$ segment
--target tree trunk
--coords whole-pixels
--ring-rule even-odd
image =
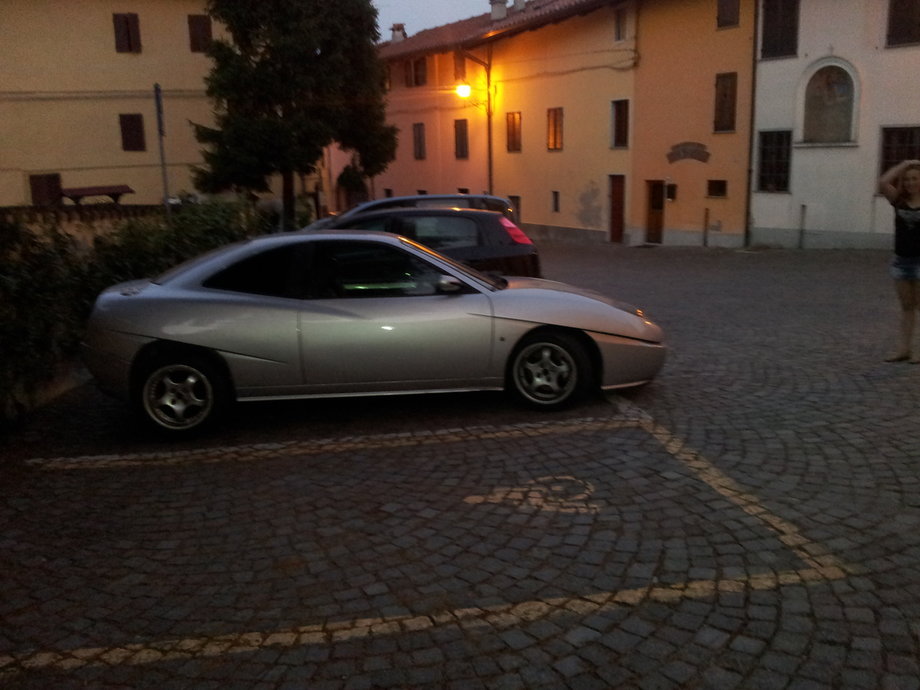
[[[294,174],[292,170],[286,170],[281,172],[282,178],[282,229],[285,231],[291,231],[296,229],[296,222],[295,205],[296,203],[294,185]]]

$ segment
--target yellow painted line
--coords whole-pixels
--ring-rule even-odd
[[[425,616],[405,615],[338,620],[271,631],[251,631],[221,635],[159,640],[106,647],[88,647],[65,650],[38,650],[0,655],[0,679],[35,669],[74,669],[87,666],[139,666],[167,661],[249,653],[263,649],[332,644],[352,639],[393,635],[454,623],[468,626],[487,625],[494,630],[517,626],[522,621],[582,616],[619,607],[636,606],[648,601],[671,603],[685,599],[702,598],[724,591],[771,590],[787,584],[808,585],[843,579],[856,570],[839,560],[824,547],[804,537],[796,526],[769,511],[755,496],[639,408],[624,399],[616,399],[620,415],[607,419],[590,418],[548,423],[471,428],[426,434],[396,434],[340,440],[297,442],[182,452],[64,458],[32,459],[29,464],[43,470],[116,467],[142,465],[250,461],[300,455],[334,454],[366,449],[423,446],[634,428],[645,430],[671,456],[689,468],[700,481],[759,521],[808,567],[771,573],[660,585],[655,578],[645,587],[624,590],[593,592],[583,597],[562,597],[489,606],[452,609]],[[599,508],[589,500],[594,487],[574,476],[539,477],[521,486],[497,487],[486,495],[466,497],[469,504],[506,502],[565,512],[596,512]],[[569,490],[562,499],[553,496],[553,490],[556,485]]]
[[[795,525],[772,513],[752,494],[746,491],[734,480],[728,476],[702,455],[690,448],[680,439],[627,401],[621,401],[621,406],[632,406],[634,411],[641,415],[639,425],[659,442],[666,452],[694,472],[699,479],[715,491],[733,503],[746,513],[762,521],[766,527],[776,534],[778,539],[800,559],[816,571],[822,571],[826,568],[846,570],[844,564],[821,545],[807,539]]]
[[[326,439],[229,447],[207,448],[189,451],[153,452],[149,453],[46,458],[33,458],[25,461],[28,466],[47,471],[82,469],[98,469],[143,466],[245,462],[283,458],[293,455],[304,456],[345,453],[362,450],[420,447],[486,440],[501,440],[617,429],[636,426],[632,420],[617,418],[588,418],[563,421],[510,425],[502,428],[487,426],[423,433],[417,432],[379,435],[346,439]]]

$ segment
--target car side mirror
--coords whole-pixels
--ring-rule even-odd
[[[437,288],[439,293],[450,294],[461,292],[464,288],[464,284],[458,278],[447,275],[441,275],[438,281]]]

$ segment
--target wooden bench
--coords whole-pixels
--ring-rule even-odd
[[[118,204],[120,199],[123,194],[129,194],[135,191],[128,185],[120,184],[122,185],[105,185],[84,187],[64,188],[61,189],[61,196],[70,199],[75,205],[79,205],[85,197],[104,196],[110,197],[113,203]]]

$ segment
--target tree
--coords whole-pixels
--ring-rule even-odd
[[[294,175],[312,173],[326,146],[334,142],[353,151],[361,172],[369,177],[381,173],[395,156],[397,129],[385,123],[385,69],[377,54],[377,12],[368,0],[208,0],[208,13],[227,28],[230,40],[215,40],[208,51],[215,64],[206,80],[208,94],[215,104],[215,127],[194,124],[197,140],[206,146],[203,154],[205,165],[194,170],[195,184],[201,191],[214,192],[228,189],[269,190],[269,177],[279,173],[282,179],[284,228],[294,227]]]

